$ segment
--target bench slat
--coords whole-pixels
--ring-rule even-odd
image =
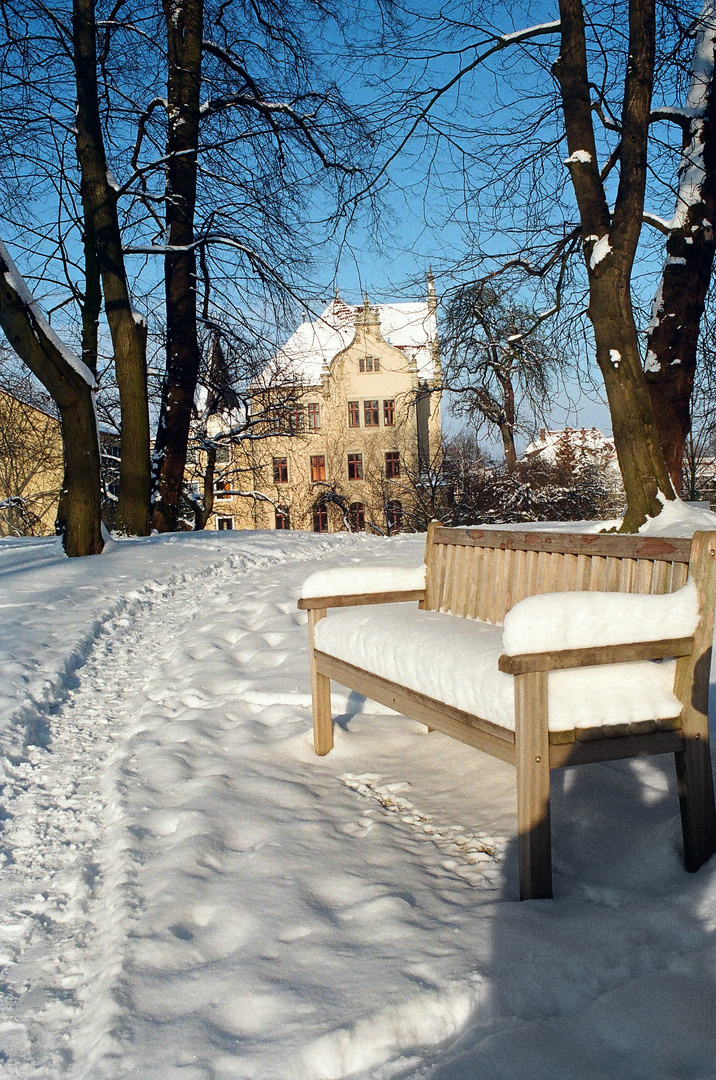
[[[455,545],[468,545],[515,550],[530,550],[634,558],[644,558],[689,564],[691,543],[689,539],[606,533],[577,533],[512,531],[471,527],[453,528],[437,526],[434,533],[434,542],[438,544]]]
[[[425,589],[418,590],[396,590],[377,593],[345,594],[321,597],[300,598],[296,606],[301,610],[308,610],[340,607],[361,606],[389,603],[416,601],[422,601],[425,596]]]

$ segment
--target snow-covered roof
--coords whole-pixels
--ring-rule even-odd
[[[570,447],[577,461],[589,460],[604,467],[618,470],[618,462],[613,440],[607,437],[596,427],[582,429],[542,430],[538,439],[529,444],[523,453],[523,459],[528,460],[538,458],[551,465],[556,464],[560,454],[564,449],[566,442]]]
[[[337,295],[316,321],[303,321],[269,364],[269,369],[283,369],[287,365],[306,383],[315,385],[320,382],[322,369],[341,351],[350,345],[354,337],[356,316],[364,307],[348,305]],[[404,352],[408,359],[415,359],[420,379],[430,379],[435,375],[432,345],[437,338],[437,316],[430,311],[428,301],[424,301],[370,305],[378,316],[381,334],[388,343]]]

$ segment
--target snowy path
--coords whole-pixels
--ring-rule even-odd
[[[320,760],[311,751],[305,617],[294,608],[301,579],[315,567],[369,559],[405,565],[420,560],[420,543],[362,547],[347,540],[331,550],[295,546],[256,566],[221,559],[208,571],[177,559],[180,574],[134,594],[130,606],[110,616],[48,722],[48,749],[30,747],[27,758],[12,764],[1,802],[4,820],[0,955],[5,1008],[0,1022],[1,1076],[21,1080],[329,1080],[410,1076],[422,1080],[637,1080],[715,1080],[716,867],[686,878],[678,863],[676,806],[670,770],[659,765],[599,766],[570,771],[555,796],[557,903],[514,904],[515,852],[499,840],[514,833],[513,771],[410,723],[338,690],[333,710],[340,715],[335,752]]]

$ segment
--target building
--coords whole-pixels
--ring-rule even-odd
[[[0,390],[0,536],[44,535],[53,534],[63,476],[63,455],[60,423],[51,401],[42,399],[23,384],[15,394]]]
[[[563,470],[573,476],[580,474],[587,467],[594,467],[607,475],[615,482],[622,482],[614,442],[595,427],[582,429],[541,430],[538,438],[528,445],[520,459],[525,462],[537,462]]]
[[[303,529],[316,531],[363,530],[389,534],[412,524],[422,474],[440,453],[440,369],[434,284],[429,277],[427,298],[421,302],[371,305],[368,298],[358,307],[348,305],[337,295],[317,320],[303,322],[267,366],[252,391],[250,411],[261,419],[253,432],[264,437],[226,441],[217,455],[212,522],[215,528]]]

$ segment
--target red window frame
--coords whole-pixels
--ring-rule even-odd
[[[325,503],[319,503],[314,506],[313,513],[313,532],[328,532],[328,515]]]
[[[364,400],[364,427],[378,427],[380,422],[379,400]]]
[[[356,428],[360,427],[360,401],[348,401],[348,426],[352,428]]]
[[[362,453],[356,453],[352,454],[348,453],[348,480],[361,480],[364,478]]]
[[[325,455],[311,455],[310,460],[310,468],[311,482],[316,482],[325,481],[326,477],[326,460]]]
[[[355,502],[350,504],[349,509],[349,521],[352,532],[365,531],[365,505],[360,502]]]
[[[280,483],[288,483],[288,472],[287,457],[275,457],[272,459],[273,477],[273,482],[277,484]]]
[[[401,474],[400,461],[400,456],[399,452],[385,452],[385,474],[386,478],[391,479],[399,478]]]
[[[388,399],[383,401],[383,420],[384,426],[394,426],[395,422],[395,404],[394,399]]]
[[[320,403],[308,403],[307,409],[308,419],[308,430],[317,430],[321,428]]]

